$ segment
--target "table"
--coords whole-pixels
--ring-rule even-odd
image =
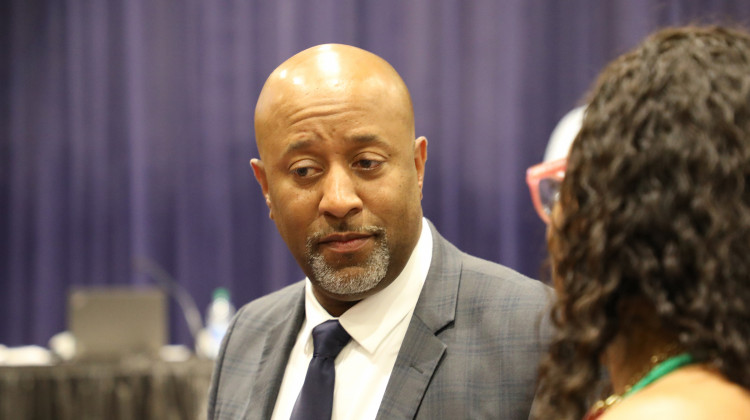
[[[213,362],[206,360],[191,360],[183,362],[169,362],[147,359],[134,359],[120,362],[84,362],[61,364],[52,366],[0,367],[0,420],[102,420],[198,420],[205,419],[207,398]]]

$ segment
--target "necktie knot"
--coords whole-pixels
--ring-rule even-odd
[[[312,332],[314,349],[313,357],[323,357],[335,359],[340,352],[350,340],[350,336],[337,320],[332,319],[324,322],[315,327]]]

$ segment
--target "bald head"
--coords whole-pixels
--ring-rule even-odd
[[[256,140],[262,157],[264,143],[272,132],[281,124],[294,121],[294,114],[303,111],[294,104],[315,98],[320,102],[329,101],[333,103],[344,98],[350,101],[368,101],[386,106],[393,111],[393,117],[402,120],[414,139],[414,127],[413,108],[408,90],[402,79],[389,63],[376,55],[356,47],[339,44],[324,44],[307,49],[291,57],[274,70],[265,83],[258,100],[255,111],[255,122]]]

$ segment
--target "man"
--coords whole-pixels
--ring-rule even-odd
[[[526,419],[533,399],[537,362],[544,349],[544,334],[540,329],[549,295],[545,286],[504,267],[463,254],[438,234],[434,227],[422,217],[421,201],[428,142],[423,136],[415,140],[413,113],[409,92],[396,71],[382,59],[358,48],[342,45],[320,45],[297,54],[276,68],[263,87],[255,111],[255,131],[260,158],[250,161],[276,226],[308,278],[242,307],[230,327],[218,359],[210,393],[209,419],[288,419],[294,410],[296,418],[313,350],[312,329],[325,321],[336,317],[351,339],[336,357],[332,415],[333,419],[464,419],[473,418]]]

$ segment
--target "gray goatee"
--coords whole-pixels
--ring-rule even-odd
[[[307,252],[307,258],[314,276],[311,280],[324,290],[330,293],[340,295],[347,295],[360,294],[371,290],[379,284],[385,276],[390,262],[390,255],[388,251],[387,240],[385,229],[376,227],[366,227],[352,230],[340,228],[336,231],[363,232],[377,234],[374,237],[377,242],[374,249],[365,261],[356,265],[362,269],[359,273],[347,274],[341,269],[335,268],[328,264],[321,253],[316,250],[314,244],[322,237],[329,233],[319,233],[308,238],[306,246]]]

